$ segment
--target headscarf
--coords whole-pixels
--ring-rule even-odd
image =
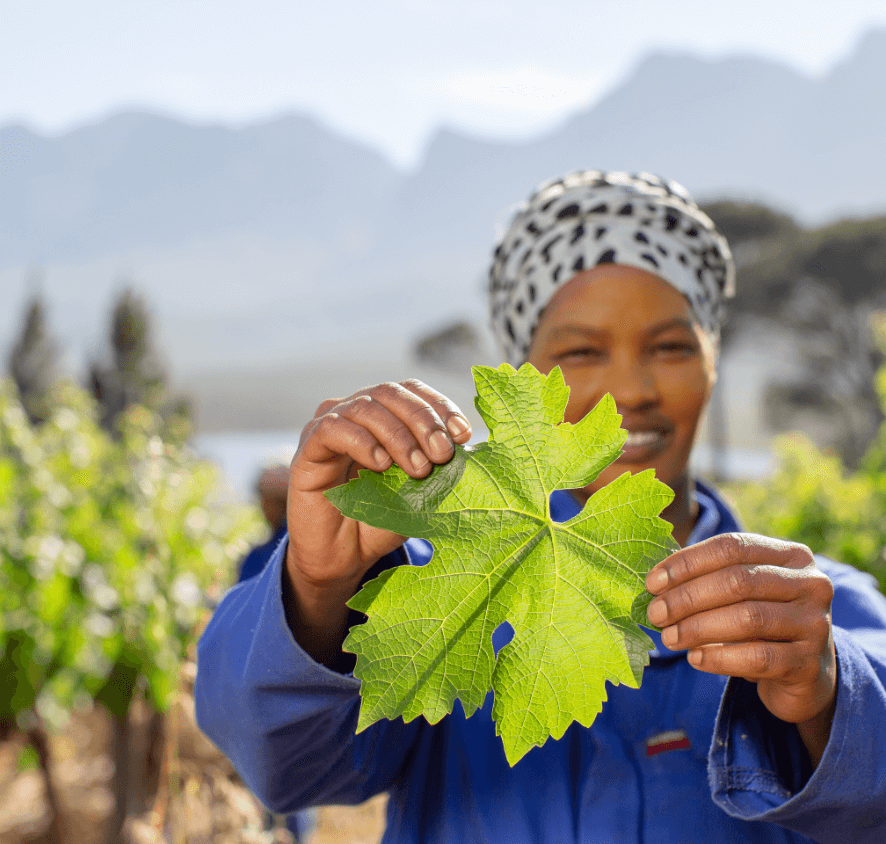
[[[555,292],[578,273],[606,263],[633,266],[654,273],[686,296],[696,319],[717,350],[726,297],[734,295],[734,266],[728,244],[682,185],[645,173],[633,174],[587,170],[543,183],[518,210],[496,249],[489,277],[491,325],[510,362],[518,367],[526,358],[539,317]]]

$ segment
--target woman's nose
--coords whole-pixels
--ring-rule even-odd
[[[658,399],[658,390],[654,374],[649,367],[644,365],[642,361],[634,360],[615,360],[613,364],[611,375],[610,384],[606,391],[611,393],[620,413],[644,409],[657,403]]]

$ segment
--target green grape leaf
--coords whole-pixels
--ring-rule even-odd
[[[505,364],[498,368],[474,367],[478,409],[491,433],[488,442],[456,449],[454,458],[417,481],[395,466],[382,473],[361,470],[358,478],[327,492],[328,497],[347,517],[431,542],[435,554],[426,566],[398,566],[367,583],[348,605],[368,615],[366,623],[352,627],[343,647],[357,655],[355,673],[362,681],[358,732],[382,718],[412,720],[420,714],[434,724],[451,711],[458,697],[468,717],[482,705],[490,687],[494,692],[493,716],[510,765],[551,736],[559,739],[573,720],[589,727],[606,699],[605,681],[638,687],[652,644],[637,624],[647,624],[645,612],[651,597],[644,589],[644,574],[677,547],[670,535],[671,526],[658,516],[674,495],[650,470],[621,476],[592,495],[579,515],[561,524],[551,519],[548,497],[553,490],[584,487],[618,457],[627,435],[609,395],[576,425],[563,422],[569,391],[558,367],[545,377],[527,363],[517,371]],[[495,657],[492,632],[506,620],[514,628],[514,637]]]

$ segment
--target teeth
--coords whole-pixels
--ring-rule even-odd
[[[650,431],[652,432],[629,432],[625,445],[632,447],[644,447],[650,445],[658,439],[660,435],[658,432]]]

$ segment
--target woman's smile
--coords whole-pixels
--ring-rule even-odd
[[[641,429],[633,430],[627,427],[628,435],[623,447],[621,456],[616,461],[622,464],[627,463],[641,463],[651,461],[663,451],[667,444],[668,432],[660,429]]]

